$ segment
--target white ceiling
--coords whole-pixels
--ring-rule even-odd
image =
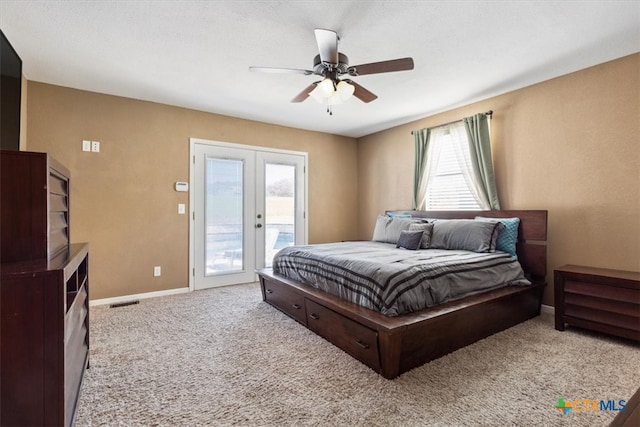
[[[150,101],[270,123],[354,137],[358,137],[640,51],[640,1],[358,1],[286,1],[264,0],[170,1],[0,1],[0,27],[23,60],[23,73],[29,80]],[[288,102],[318,76],[250,73],[249,65],[309,69],[317,52],[314,28],[332,29],[342,38],[339,47],[353,65],[411,56],[415,61],[415,70],[353,78],[360,84],[380,97],[367,105],[354,98],[334,108],[333,117],[311,98],[298,105]]]

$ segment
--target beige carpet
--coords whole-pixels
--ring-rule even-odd
[[[388,381],[262,301],[257,283],[140,301],[139,305],[116,308],[94,307],[91,313],[91,366],[85,377],[76,425],[145,426],[245,425],[250,426],[290,425],[339,426],[508,425],[550,426],[578,425],[591,426],[606,425],[615,417],[615,412],[569,412],[566,416],[553,407],[559,399],[628,399],[640,384],[640,345],[576,330],[554,331],[552,316],[543,315]]]

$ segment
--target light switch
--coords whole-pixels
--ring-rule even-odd
[[[87,140],[83,140],[82,143],[82,151],[89,152],[91,151],[91,141]]]
[[[100,142],[98,141],[92,141],[91,144],[91,151],[94,152],[100,152]]]
[[[185,214],[185,204],[180,203],[179,205],[178,203],[178,214]]]

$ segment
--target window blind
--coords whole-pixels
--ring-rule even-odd
[[[440,150],[438,162],[431,178],[427,189],[426,206],[427,210],[477,210],[481,209],[465,179],[457,155],[465,156],[469,158],[468,141],[454,141],[453,133],[435,134],[432,142],[434,150]],[[457,142],[461,152],[457,154],[454,146]],[[465,133],[456,133],[462,137],[466,138]]]

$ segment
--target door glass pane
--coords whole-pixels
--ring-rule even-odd
[[[207,157],[205,171],[205,207],[206,211],[205,216],[205,276],[224,273],[235,272],[243,270],[243,169],[244,165],[242,160],[226,159]]]
[[[271,267],[274,254],[283,247],[292,246],[295,241],[294,229],[295,223],[295,166],[269,163],[265,163],[265,170],[265,266]]]

